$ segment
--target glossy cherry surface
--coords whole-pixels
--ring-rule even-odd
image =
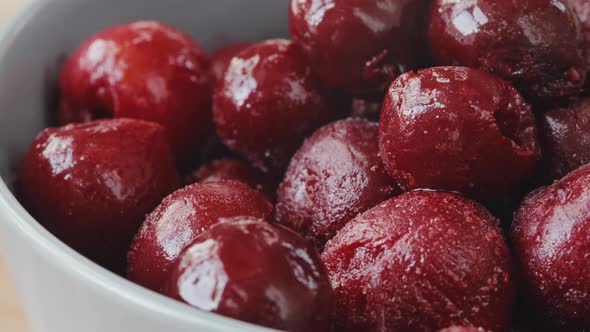
[[[369,209],[400,192],[392,178],[387,174],[379,153],[377,124],[361,119],[347,119],[328,124],[317,131],[306,141],[292,159],[278,193],[278,202],[276,208],[276,221],[293,229],[316,243],[320,249],[348,222],[359,214]]]
[[[237,56],[240,52],[244,50],[254,43],[240,42],[227,45],[215,51],[211,56],[211,71],[213,78],[216,82],[222,79],[233,57]]]
[[[240,181],[255,189],[264,195],[270,202],[274,202],[278,185],[278,181],[275,175],[264,173],[255,168],[245,161],[226,159],[219,159],[203,166],[191,173],[187,180],[188,183],[207,182],[225,180],[231,180]]]
[[[60,76],[61,104],[61,123],[84,122],[98,118],[115,117],[137,118],[158,122],[166,129],[178,162],[191,161],[197,157],[199,147],[210,132],[212,127],[211,102],[212,87],[209,70],[209,59],[199,45],[187,35],[171,27],[153,21],[143,21],[113,27],[100,32],[89,39],[70,57]]]
[[[562,108],[558,108],[543,114],[540,119],[541,125],[541,137],[543,145],[543,173],[549,181],[562,178],[565,175],[583,165],[590,163],[590,99],[582,99]]]
[[[356,331],[372,332],[381,331],[433,331],[457,324],[481,326],[494,331],[506,331],[510,325],[513,296],[512,263],[508,247],[496,219],[480,205],[457,194],[421,191],[404,194],[389,200],[362,214],[349,223],[328,243],[322,256],[328,270],[335,296],[336,330],[341,332]]]
[[[338,117],[342,111],[332,105],[332,94],[322,87],[318,78],[314,75],[304,54],[298,46],[287,40],[277,39],[258,43],[242,52],[233,59],[224,77],[217,86],[214,102],[214,114],[218,133],[225,144],[262,168],[282,169],[286,166],[290,158],[306,137],[319,127]]]
[[[553,324],[554,331],[585,331],[590,330],[590,266],[588,262],[590,255],[590,206],[588,198],[590,194],[590,166],[586,165],[571,173],[560,181],[551,186],[540,189],[529,195],[515,215],[512,231],[512,241],[518,266],[522,274],[523,290],[527,304],[536,310],[536,319],[544,322],[548,321]]]
[[[285,228],[255,219],[242,217],[221,222],[199,236],[181,254],[170,275],[167,294],[173,298],[183,301],[197,308],[268,327],[296,332],[323,332],[331,330],[332,292],[325,268],[313,246],[297,234]]]
[[[325,83],[333,87],[339,88],[360,97],[380,98],[393,79],[402,73],[420,65],[425,55],[426,43],[423,35],[425,30],[428,0],[389,0],[377,1],[355,0],[291,0],[290,19],[290,29],[294,41],[302,46],[310,60],[314,69]]]
[[[503,78],[511,81],[527,95],[536,98],[560,97],[573,95],[582,91],[586,75],[584,40],[578,19],[570,6],[569,0],[477,0],[463,1],[457,0],[434,0],[431,12],[429,27],[429,37],[432,55],[438,65],[461,65],[485,69]]]
[[[540,150],[535,123],[531,108],[510,84],[483,71],[462,67],[436,67],[402,75],[392,84],[385,98],[380,124],[380,149],[386,168],[403,190],[422,188],[461,192],[479,199],[486,199],[508,192],[523,181],[531,172],[540,156]]]
[[[146,214],[158,205],[162,198],[178,188],[179,178],[171,151],[164,130],[160,125],[150,122],[126,119],[115,119],[46,129],[32,143],[22,163],[19,178],[19,187],[23,204],[36,219],[56,236],[82,254],[102,265],[117,272],[124,270],[125,254],[132,239]]]
[[[182,250],[200,234],[219,222],[220,218],[227,218],[241,216],[249,216],[266,219],[272,213],[272,205],[259,193],[245,184],[235,181],[219,181],[193,184],[177,191],[165,198],[162,202],[146,219],[133,241],[128,257],[128,279],[153,290],[161,291],[172,265]]]

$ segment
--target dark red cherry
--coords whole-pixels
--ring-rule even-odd
[[[133,241],[128,257],[128,278],[132,281],[156,291],[161,291],[172,265],[182,250],[200,234],[219,222],[220,218],[227,218],[239,216],[249,216],[265,219],[269,217],[272,211],[272,205],[259,193],[245,184],[237,181],[218,181],[193,184],[177,191],[165,198],[160,205],[152,213],[148,215]]]
[[[380,98],[394,78],[405,71],[418,67],[426,56],[424,30],[426,23],[428,0],[392,0],[378,1],[356,0],[291,0],[290,19],[290,29],[294,41],[301,45],[321,79],[330,86],[342,89],[359,97]]]
[[[191,173],[187,180],[188,183],[219,181],[222,180],[231,180],[240,181],[255,189],[264,195],[270,202],[274,202],[278,185],[278,181],[274,175],[262,172],[255,168],[245,161],[226,159],[219,159],[205,165]]]
[[[483,71],[462,67],[436,67],[402,75],[392,84],[385,98],[380,125],[380,149],[386,167],[402,189],[408,190],[420,188],[462,192],[478,199],[487,199],[509,192],[524,181],[533,170],[540,155],[540,151],[535,123],[531,108],[510,84]]]
[[[541,137],[543,145],[543,161],[542,176],[549,182],[562,177],[581,166],[590,163],[590,99],[582,99],[562,108],[558,108],[541,115]]]
[[[308,62],[300,48],[290,41],[277,39],[258,43],[242,52],[232,60],[228,69],[216,89],[214,103],[214,112],[218,135],[226,145],[262,168],[282,169],[286,166],[290,158],[306,137],[319,127],[336,118],[343,112],[337,107],[333,107],[332,93],[322,87],[319,80],[312,72]]]
[[[19,178],[19,186],[23,204],[34,217],[51,232],[80,253],[102,265],[117,272],[124,270],[125,255],[131,241],[146,214],[158,205],[162,198],[178,188],[179,180],[173,156],[166,138],[165,130],[158,124],[139,120],[114,119],[47,129],[40,134],[31,145],[22,163]]]
[[[85,42],[70,58],[62,71],[60,80],[61,100],[61,108],[60,115],[62,123],[79,122],[86,122],[97,118],[120,117],[143,119],[160,123],[166,130],[177,159],[180,164],[197,158],[199,148],[212,130],[211,97],[212,92],[208,57],[197,43],[189,36],[169,26],[150,21],[142,21],[113,27],[98,33]]]
[[[590,200],[590,166],[586,165],[571,173],[558,182],[548,187],[542,188],[530,194],[524,201],[514,218],[512,233],[512,240],[517,264],[521,273],[524,297],[537,322],[542,322],[545,327],[549,324],[552,331],[590,331],[590,266],[588,262],[590,258]]]
[[[227,45],[215,51],[211,56],[211,71],[213,78],[216,82],[222,79],[233,57],[237,56],[240,52],[244,50],[254,43],[240,42]]]
[[[252,323],[278,329],[296,332],[325,332],[331,330],[332,292],[325,269],[316,250],[311,244],[295,233],[285,228],[252,218],[241,217],[233,219],[226,219],[200,235],[182,252],[173,268],[169,280],[167,294],[171,297],[187,303],[197,308]]]
[[[329,124],[316,131],[303,145],[292,159],[278,193],[278,202],[276,208],[276,221],[293,229],[313,241],[321,248],[347,223],[356,216],[392,196],[400,193],[399,188],[385,170],[379,153],[377,124],[361,119],[347,119]]]
[[[340,332],[415,331],[435,331],[456,324],[480,326],[493,331],[507,331],[510,325],[513,297],[512,263],[508,246],[496,219],[480,205],[457,194],[422,191],[408,193],[389,200],[362,214],[347,224],[326,246],[322,258],[327,267],[334,291],[336,330]]]
[[[587,71],[585,59],[584,39],[578,19],[572,10],[569,0],[485,0],[460,1],[434,0],[430,16],[429,31],[431,51],[436,64],[441,65],[460,65],[484,69],[512,82],[528,96],[535,98],[546,98],[576,95],[581,92],[585,81]]]

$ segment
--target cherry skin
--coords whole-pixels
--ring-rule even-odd
[[[316,243],[320,249],[348,222],[359,214],[395,195],[400,193],[399,188],[387,173],[379,154],[377,124],[361,119],[350,119],[333,122],[319,129],[306,141],[292,159],[278,191],[278,202],[276,208],[276,221],[293,229]]]
[[[255,189],[264,195],[270,202],[274,202],[278,185],[278,182],[275,175],[264,173],[255,168],[248,163],[240,160],[220,159],[204,165],[190,174],[186,181],[190,184],[198,182],[207,182],[225,180],[231,180],[240,181]]]
[[[587,261],[590,256],[590,210],[588,200],[590,193],[590,165],[586,165],[571,173],[561,180],[548,187],[542,188],[530,194],[524,201],[519,210],[515,215],[511,234],[517,264],[522,275],[525,298],[530,307],[536,312],[535,318],[540,318],[553,326],[553,331],[586,331],[590,329],[590,303],[587,298],[590,293],[590,266]]]
[[[290,158],[306,137],[316,129],[339,116],[340,110],[332,105],[332,93],[323,88],[319,80],[312,72],[308,62],[300,48],[290,41],[277,39],[263,42],[254,45],[234,57],[222,80],[218,83],[214,100],[214,115],[218,133],[223,142],[229,147],[262,168],[281,169],[286,166]]]
[[[590,67],[590,1],[586,0],[570,0],[571,5],[579,20],[582,30],[584,37],[584,46],[586,54],[586,65]],[[590,79],[586,81],[586,93],[588,93],[588,88]]]
[[[324,82],[330,86],[341,89],[358,97],[373,98],[380,98],[396,76],[420,65],[425,55],[426,44],[423,29],[426,23],[428,0],[395,0],[377,1],[355,0],[291,0],[290,17],[290,30],[294,41],[302,46],[310,60],[313,68]]]
[[[167,295],[203,310],[213,312],[236,319],[272,328],[297,332],[320,332],[331,331],[332,292],[326,272],[319,255],[310,243],[288,229],[253,218],[240,217],[233,219],[226,219],[200,235],[182,252],[172,270],[169,280]]]
[[[211,71],[214,81],[216,82],[222,79],[233,57],[237,56],[240,52],[254,44],[252,43],[244,42],[240,42],[227,45],[215,51],[211,56]]]
[[[548,182],[561,178],[577,168],[586,164],[590,163],[590,99],[584,99],[573,102],[565,108],[558,108],[543,114],[540,119],[541,125],[541,137],[543,145],[543,163],[542,172]]]
[[[22,203],[39,222],[60,239],[85,256],[116,272],[124,271],[125,254],[134,235],[147,213],[157,206],[161,199],[179,187],[180,182],[173,156],[166,138],[165,130],[158,124],[139,120],[123,119],[113,119],[46,129],[32,143],[23,161],[18,180]]]
[[[130,280],[149,289],[161,292],[172,265],[182,250],[200,234],[218,222],[222,218],[227,218],[239,216],[249,216],[265,219],[269,217],[272,211],[272,205],[259,193],[245,184],[235,181],[218,181],[193,184],[177,191],[166,197],[154,211],[148,215],[132,243],[128,256],[128,268],[127,275]]]
[[[528,96],[535,98],[549,98],[575,95],[582,91],[586,75],[584,40],[577,17],[573,12],[568,0],[483,0],[461,1],[434,0],[431,12],[429,27],[429,37],[432,55],[437,65],[460,65],[484,69],[512,82]]]
[[[322,258],[327,267],[335,297],[335,320],[336,330],[342,332],[362,331],[366,332],[387,331],[433,331],[457,324],[480,326],[493,331],[507,331],[510,325],[513,296],[512,264],[509,250],[496,219],[480,205],[457,194],[422,191],[407,193],[387,201],[353,219],[326,246]]]
[[[436,67],[402,75],[392,84],[385,98],[380,125],[380,150],[386,167],[403,190],[423,188],[460,192],[479,199],[487,200],[510,191],[528,177],[541,155],[534,118],[530,107],[510,84],[483,71],[462,67]]]
[[[62,123],[85,122],[98,118],[121,117],[143,119],[160,123],[166,129],[179,165],[197,158],[198,149],[209,134],[212,125],[211,104],[212,86],[209,71],[209,58],[195,41],[189,36],[169,26],[149,21],[142,21],[129,24],[116,26],[98,33],[85,42],[70,58],[63,69],[60,79],[61,101],[60,119]]]

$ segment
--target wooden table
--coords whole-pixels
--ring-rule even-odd
[[[2,258],[0,256],[0,331],[7,332],[27,332],[28,330],[25,318],[24,319],[23,313],[11,281],[4,267]],[[12,16],[17,9],[25,0],[0,0],[0,27],[8,19]]]

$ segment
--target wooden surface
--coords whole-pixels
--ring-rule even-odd
[[[21,307],[17,298],[11,281],[4,267],[2,258],[0,256],[0,331],[5,332],[28,332],[25,319],[23,315]],[[25,1],[23,0],[0,0],[0,28],[2,27],[6,20],[10,18],[21,4]]]

